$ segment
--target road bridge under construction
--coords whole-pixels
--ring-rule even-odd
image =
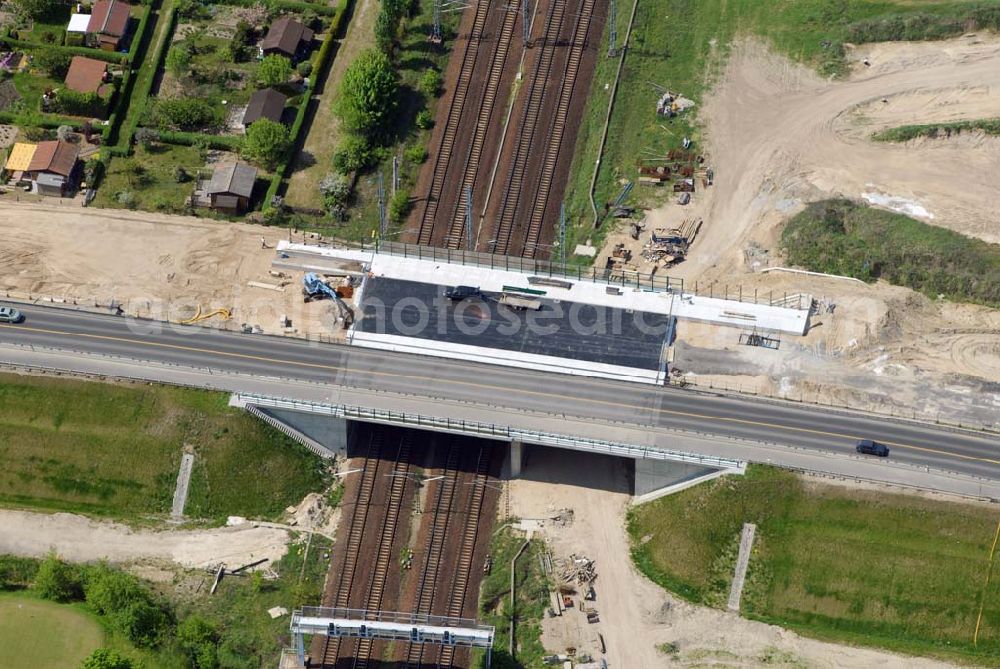
[[[6,366],[63,370],[78,373],[185,384],[294,404],[291,410],[301,413],[327,412],[331,418],[399,424],[423,429],[461,431],[504,441],[590,449],[628,448],[630,453],[668,454],[637,458],[643,461],[687,457],[720,459],[715,465],[732,469],[748,462],[768,463],[803,470],[950,492],[975,497],[1000,498],[1000,442],[994,434],[868,414],[784,402],[485,365],[472,362],[123,318],[52,307],[26,306],[26,323],[0,327],[0,359]],[[863,437],[889,444],[893,454],[889,459],[859,457],[853,446]]]

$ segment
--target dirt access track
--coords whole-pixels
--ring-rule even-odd
[[[779,352],[747,351],[730,332],[683,323],[675,367],[695,373],[698,381],[718,380],[748,390],[822,401],[833,399],[869,409],[884,404],[914,408],[920,413],[996,423],[995,406],[1000,399],[992,383],[1000,382],[1000,311],[934,301],[906,289],[834,279],[817,279],[758,270],[785,264],[776,249],[782,223],[811,201],[838,196],[863,199],[990,242],[1000,242],[996,210],[1000,139],[969,131],[946,139],[918,139],[904,144],[872,142],[872,132],[901,125],[1000,116],[1000,37],[983,34],[939,42],[873,44],[855,48],[850,55],[854,72],[844,81],[829,81],[752,41],[736,43],[713,91],[706,98],[699,113],[717,180],[712,188],[699,192],[687,209],[672,203],[647,214],[647,229],[674,226],[684,218],[700,217],[706,221],[687,261],[669,271],[691,284],[742,286],[745,291],[804,293],[832,300],[836,310],[816,316],[807,338],[784,341]],[[627,235],[613,234],[608,242],[627,241]]]

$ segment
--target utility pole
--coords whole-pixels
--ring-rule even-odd
[[[465,217],[465,224],[466,246],[467,250],[472,251],[474,247],[472,215],[472,190],[471,186],[466,186],[465,191],[466,210]]]
[[[560,263],[565,267],[566,261],[566,228],[565,205],[566,204],[562,203],[560,209],[558,245]]]
[[[613,59],[617,54],[617,38],[616,15],[616,0],[610,0],[609,19],[608,57]]]
[[[434,0],[433,9],[433,21],[431,33],[429,39],[432,43],[440,45],[442,43],[441,24],[441,9],[442,0]]]
[[[386,238],[388,222],[386,212],[384,181],[383,173],[379,171],[377,182],[378,214],[379,212],[379,233],[380,239]]]
[[[396,194],[398,189],[399,176],[398,163],[398,156],[393,156],[392,169],[392,194],[393,198]]]

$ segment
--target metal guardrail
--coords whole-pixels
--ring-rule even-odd
[[[707,466],[744,471],[746,465],[745,461],[610,441],[542,431],[516,428],[499,424],[429,416],[398,411],[353,406],[341,404],[327,404],[244,393],[233,393],[234,401],[240,405],[270,407],[384,424],[411,426],[416,428],[476,436],[506,441],[519,442],[587,451],[637,459],[684,462]]]

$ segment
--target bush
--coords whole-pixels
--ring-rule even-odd
[[[83,591],[79,573],[75,568],[63,561],[54,553],[50,553],[39,566],[34,583],[34,587],[41,597],[58,602],[66,602],[80,599]]]
[[[29,141],[36,142],[48,140],[52,138],[52,134],[51,131],[45,128],[37,127],[26,127],[24,131],[25,138]]]
[[[417,144],[406,148],[403,155],[406,160],[416,164],[422,164],[428,157],[428,151],[424,145]]]
[[[134,136],[136,143],[148,149],[156,142],[158,142],[160,138],[159,132],[154,129],[142,127],[137,130]]]
[[[343,122],[347,129],[374,139],[385,136],[389,130],[397,107],[397,79],[395,71],[385,54],[375,50],[369,50],[360,54],[347,69],[341,82],[340,93],[335,99],[335,112]]]
[[[135,209],[137,205],[137,200],[133,192],[128,190],[125,190],[116,192],[114,198],[116,202],[130,209]]]
[[[116,651],[106,648],[98,648],[89,656],[85,659],[81,665],[81,669],[137,669],[137,665],[130,659],[121,655]]]
[[[177,78],[181,78],[190,72],[191,66],[192,55],[186,45],[176,44],[170,47],[165,60],[165,69]]]
[[[313,66],[311,62],[306,59],[298,64],[296,69],[299,75],[304,78],[310,76],[313,70]]]
[[[351,193],[351,184],[348,178],[340,174],[329,173],[319,182],[319,189],[323,197],[324,208],[329,215],[338,220],[346,220],[347,208]]]
[[[350,173],[362,170],[377,162],[377,155],[368,141],[363,137],[356,135],[349,135],[342,140],[339,148],[334,154],[332,161],[334,168],[340,173]]]
[[[192,664],[198,669],[213,669],[218,666],[218,647],[219,634],[217,629],[207,621],[196,615],[186,619],[178,626],[176,635],[178,643],[188,656]]]
[[[191,180],[191,176],[183,166],[177,165],[173,172],[173,177],[176,183],[185,183]]]
[[[151,646],[158,643],[168,626],[169,620],[166,614],[156,605],[148,591],[141,585],[137,579],[129,574],[102,565],[92,569],[88,576],[85,586],[86,604],[97,613],[106,616],[114,629],[121,633],[138,646]]]
[[[391,221],[397,224],[403,222],[411,211],[412,205],[409,191],[401,189],[391,198],[389,205],[389,217]]]
[[[95,93],[82,93],[66,88],[59,90],[51,106],[53,112],[74,116],[102,116],[105,110],[105,100]]]
[[[288,58],[275,54],[266,57],[260,62],[257,73],[258,80],[266,87],[277,86],[285,83],[289,80],[292,70],[291,62]]]
[[[443,81],[441,73],[436,69],[430,67],[422,76],[419,83],[419,88],[422,93],[429,98],[437,97],[439,95]]]
[[[243,149],[243,154],[247,159],[258,163],[272,170],[288,150],[290,143],[288,128],[284,125],[266,118],[262,118],[253,123],[247,131]]]
[[[432,128],[434,124],[433,116],[429,110],[424,109],[419,112],[416,117],[415,122],[418,128],[426,130]]]
[[[32,53],[33,59],[33,64],[41,69],[55,79],[63,79],[68,71],[72,58],[70,54],[61,50],[53,49],[40,49]]]
[[[830,200],[814,203],[787,223],[780,240],[790,263],[815,271],[850,276],[871,282],[880,279],[921,292],[933,298],[942,295],[951,299],[983,304],[995,307],[1000,306],[1000,245],[992,244],[897,214],[874,209],[846,200]]]
[[[150,119],[155,126],[166,129],[174,128],[184,130],[207,129],[222,124],[221,114],[211,104],[204,100],[196,98],[186,98],[184,99],[174,99],[158,100],[153,106],[150,112]]]

